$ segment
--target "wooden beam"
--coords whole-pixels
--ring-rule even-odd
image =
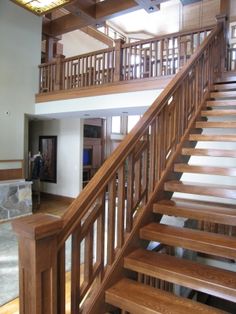
[[[91,25],[95,25],[96,23],[100,23],[110,18],[126,13],[133,11],[140,8],[134,0],[107,0],[107,1],[96,3],[96,13],[94,17],[91,10],[84,8],[80,3],[78,4],[77,2],[66,7],[66,8],[71,10],[72,13],[56,19],[44,25],[43,26],[43,33],[53,37],[78,29]],[[81,8],[85,9],[84,12]]]
[[[113,47],[114,42],[111,38],[94,28],[90,26],[86,26],[86,27],[81,28],[81,32],[82,31],[92,37],[107,45],[109,47]]]
[[[46,34],[53,37],[64,34],[65,33],[90,25],[90,23],[88,19],[82,16],[76,16],[71,13],[60,18],[56,19],[49,23],[45,25],[43,25],[43,34]]]
[[[106,0],[106,1],[98,3],[97,2],[96,9],[96,19],[100,19],[104,20],[119,16],[126,13],[131,12],[140,8],[136,2],[137,1],[131,0],[118,0],[120,1],[114,0]]]

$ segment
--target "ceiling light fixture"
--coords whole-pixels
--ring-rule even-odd
[[[43,15],[51,11],[67,4],[71,2],[73,0],[11,0],[15,3],[39,16]]]

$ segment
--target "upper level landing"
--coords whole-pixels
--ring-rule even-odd
[[[40,75],[39,93],[36,96],[36,114],[46,113],[43,103],[50,107],[50,102],[57,104],[63,101],[67,101],[67,103],[79,102],[83,97],[83,102],[88,102],[88,98],[93,98],[110,95],[114,95],[112,101],[110,97],[110,107],[113,107],[113,99],[117,101],[123,101],[124,95],[143,92],[143,97],[150,97],[146,95],[157,95],[168,83],[171,79],[187,61],[211,31],[211,27],[187,32],[182,32],[135,42],[126,44],[120,38],[116,42],[115,47],[105,49],[69,58],[65,58],[61,55],[51,62],[39,65]],[[141,100],[137,100],[139,104]]]

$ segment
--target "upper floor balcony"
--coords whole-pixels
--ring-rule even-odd
[[[196,49],[203,41],[211,31],[211,27],[186,32],[176,33],[131,43],[124,43],[121,38],[115,41],[115,47],[105,49],[77,56],[66,58],[62,55],[57,56],[55,60],[51,62],[39,65],[39,94],[36,95],[36,102],[40,102],[71,98],[77,98],[79,94],[83,93],[83,96],[94,88],[95,94],[103,88],[104,94],[112,91],[108,89],[119,92],[133,90],[140,90],[156,88],[164,88],[172,76],[176,74],[181,67],[186,63]]]

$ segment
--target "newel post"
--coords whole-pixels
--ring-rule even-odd
[[[122,70],[122,45],[124,44],[124,40],[122,39],[116,39],[115,42],[115,63],[114,78],[114,82],[117,82],[121,80]]]
[[[16,220],[12,223],[13,229],[18,234],[19,252],[19,260],[20,302],[20,314],[57,314],[57,236],[62,227],[62,222],[61,218],[44,214],[37,214]]]
[[[221,49],[221,72],[225,72],[227,68],[227,38],[228,34],[227,27],[227,17],[225,14],[221,14],[216,16],[217,24],[222,24],[223,26],[223,31],[224,35],[222,44]]]
[[[63,61],[65,58],[65,56],[60,54],[56,56],[56,65],[55,82],[55,90],[61,90],[63,87],[63,65],[64,65]]]

